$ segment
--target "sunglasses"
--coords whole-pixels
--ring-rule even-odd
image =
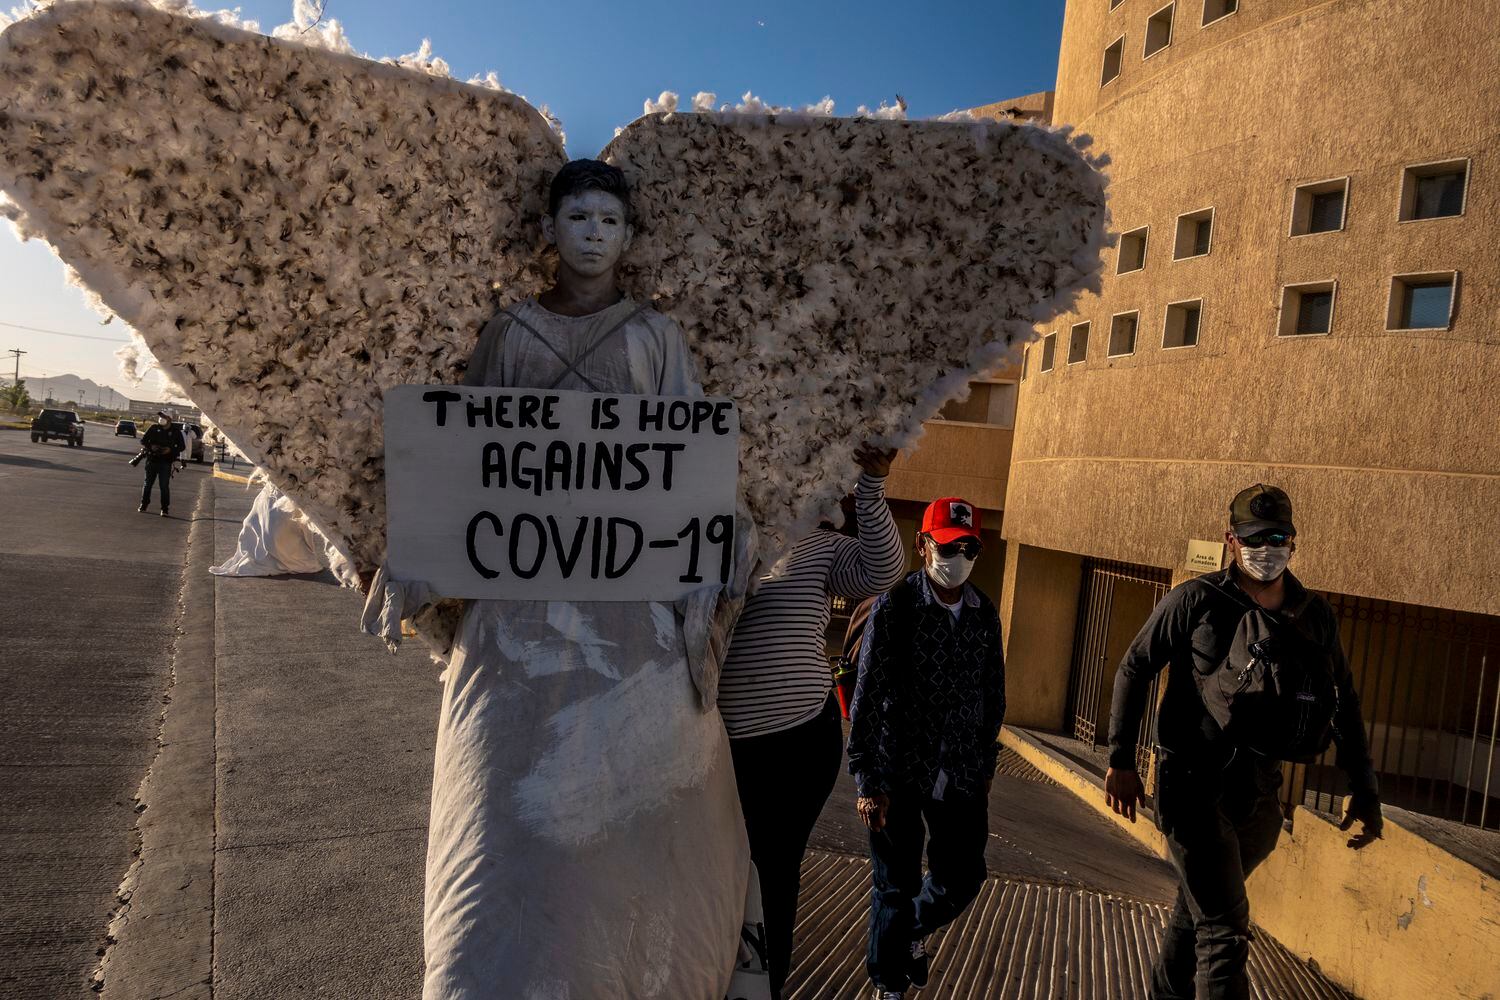
[[[938,556],[945,559],[952,558],[961,554],[966,558],[971,560],[976,559],[982,550],[982,545],[978,539],[970,538],[964,538],[946,543],[934,544]]]
[[[1239,543],[1248,548],[1260,548],[1265,546],[1284,547],[1290,544],[1295,536],[1287,532],[1275,531],[1263,531],[1247,536],[1239,536]]]

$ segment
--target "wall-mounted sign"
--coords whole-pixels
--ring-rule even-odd
[[[1226,547],[1225,543],[1194,539],[1188,541],[1185,567],[1189,570],[1200,573],[1215,572],[1223,568]]]
[[[729,580],[733,553],[738,470],[738,415],[732,400],[473,387],[404,385],[385,392],[384,419],[389,571],[395,580],[427,582],[440,596],[533,600],[672,601],[696,589]]]

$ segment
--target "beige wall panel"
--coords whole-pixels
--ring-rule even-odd
[[[1316,587],[1419,604],[1500,614],[1500,576],[1486,534],[1500,503],[1500,257],[1489,246],[1500,227],[1500,127],[1493,111],[1500,101],[1500,0],[1334,0],[1322,3],[1241,0],[1240,12],[1200,29],[1201,0],[1179,0],[1172,46],[1143,63],[1139,52],[1146,18],[1162,4],[1125,0],[1111,13],[1105,0],[1068,3],[1055,109],[1112,158],[1112,212],[1116,231],[1151,227],[1146,269],[1117,277],[1110,251],[1102,290],[1041,331],[1059,331],[1059,356],[1074,322],[1092,323],[1088,360],[1041,375],[1032,367],[1021,389],[1007,503],[1007,537],[1031,545],[1166,567],[1179,565],[1187,537],[1217,538],[1229,496],[1259,479],[1291,491],[1304,541],[1293,567]],[[1385,328],[1392,274],[1452,270],[1461,274],[1451,330],[1387,332]],[[1460,218],[1398,223],[1402,167],[1457,157],[1470,160],[1467,201]],[[1324,279],[1339,282],[1330,336],[1277,337],[1283,284]],[[1289,238],[1293,191],[1299,183],[1349,177],[1344,231]],[[1213,249],[1205,258],[1171,260],[1177,216],[1213,206]],[[1161,337],[1167,304],[1197,297],[1204,303],[1198,347],[1164,350]],[[1129,309],[1141,314],[1136,353],[1107,359],[1109,318]],[[1123,31],[1128,33],[1121,79],[1099,90],[1099,55]]]
[[[887,488],[889,497],[926,503],[943,496],[960,496],[984,510],[1003,511],[1008,466],[1012,448],[1013,430],[977,424],[929,421],[917,449],[901,456],[893,465]]]
[[[1069,553],[1039,549],[1013,544],[1006,545],[1004,588],[999,602],[1007,668],[1007,725],[1058,731],[1064,728],[1076,614],[1082,575],[1082,559]]]

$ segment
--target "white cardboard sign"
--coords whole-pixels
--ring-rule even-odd
[[[698,588],[728,581],[732,567],[738,470],[738,415],[732,400],[486,387],[403,385],[386,390],[384,401],[388,566],[394,580],[426,582],[445,597],[534,600],[672,601]]]

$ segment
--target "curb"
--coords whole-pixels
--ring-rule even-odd
[[[220,468],[219,464],[214,462],[212,474],[213,478],[220,479],[245,485],[250,485],[251,481],[250,477],[231,472],[226,471]]]
[[[94,975],[94,988],[113,1000],[146,1000],[165,996],[210,1000],[212,993],[216,776],[214,583],[206,568],[213,563],[214,488],[210,478],[201,482],[190,525],[169,684],[158,738],[159,750],[137,791],[137,858],[119,889],[119,905],[109,927],[109,944]]]
[[[1034,740],[1022,731],[1004,725],[999,742],[1014,751],[1062,787],[1075,795],[1094,811],[1126,833],[1157,857],[1168,859],[1165,838],[1157,828],[1152,810],[1142,806],[1137,809],[1137,820],[1133,823],[1109,809],[1105,800],[1102,778],[1078,768],[1070,761]]]

